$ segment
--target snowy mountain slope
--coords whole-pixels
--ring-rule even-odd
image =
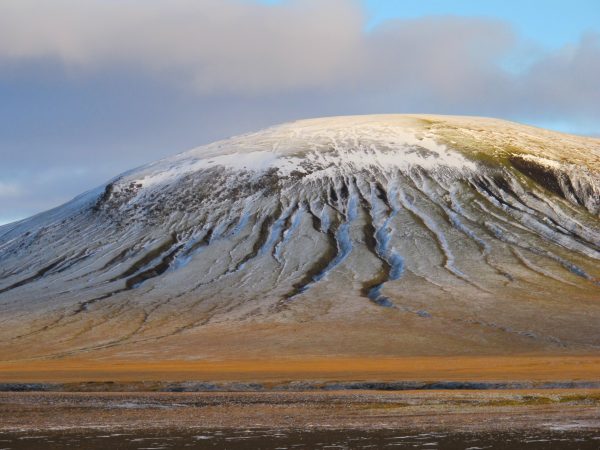
[[[600,342],[600,140],[556,133],[492,119],[459,117],[386,115],[345,117],[299,121],[204,146],[133,170],[55,210],[0,228],[0,354],[8,360],[23,355],[58,355],[110,348],[129,350],[150,344],[157,353],[165,341],[186,355],[205,354],[175,342],[215,328],[219,332],[259,324],[299,324],[307,330],[316,324],[352,324],[352,338],[369,339],[380,353],[532,350],[556,351],[597,349]],[[270,337],[253,345],[269,347]],[[309,336],[300,347],[314,345]]]

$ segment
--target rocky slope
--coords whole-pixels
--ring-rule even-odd
[[[490,119],[462,117],[385,115],[330,118],[295,122],[208,145],[130,171],[58,208],[0,229],[0,356],[4,359],[110,351],[126,357],[178,356],[183,357],[259,354],[431,354],[596,351],[600,345],[600,141]]]

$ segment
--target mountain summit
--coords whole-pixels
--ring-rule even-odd
[[[4,359],[72,355],[93,352],[127,357],[212,357],[272,355],[392,355],[590,351],[600,347],[600,140],[567,135],[493,119],[441,116],[378,115],[329,118],[297,121],[200,147],[128,172],[54,210],[0,228],[0,357]]]

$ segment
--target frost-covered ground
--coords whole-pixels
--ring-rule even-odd
[[[242,449],[409,448],[472,449],[481,448],[504,449],[597,449],[600,442],[599,397],[597,391],[427,391],[383,392],[347,391],[343,392],[197,393],[0,393],[0,444],[9,449],[62,449],[75,448],[98,449],[172,449],[191,448]]]
[[[459,117],[390,115],[345,117],[299,121],[208,145],[135,169],[55,210],[0,229],[0,354],[4,360],[35,356],[84,354],[91,351],[118,351],[123,357],[146,358],[153,354],[186,357],[275,354],[414,354],[597,351],[600,341],[600,141],[489,119]]]

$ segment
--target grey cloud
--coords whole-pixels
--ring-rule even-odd
[[[468,105],[482,98],[496,95],[498,88],[503,88],[507,82],[507,75],[498,64],[499,59],[509,53],[517,39],[512,29],[504,23],[490,20],[454,17],[433,17],[413,20],[397,20],[389,22],[367,36],[368,47],[373,49],[368,64],[377,86],[383,86],[389,91],[412,103],[432,103],[439,106],[454,104]]]
[[[362,43],[361,29],[364,18],[357,2],[342,0],[294,0],[275,7],[230,0],[119,0],[58,0],[51,2],[36,0],[11,0],[0,3],[0,55],[9,58],[55,57],[75,71],[93,70],[106,64],[123,64],[177,77],[193,85],[199,92],[230,91],[249,93],[320,85],[338,80],[343,73],[354,69],[358,50]]]
[[[600,120],[600,34],[590,33],[583,36],[578,43],[566,47],[536,62],[520,79],[524,102],[535,105],[541,110],[559,111],[566,116],[576,117]]]
[[[579,42],[550,54],[539,53],[530,67],[513,74],[503,68],[502,61],[524,46],[508,24],[490,19],[443,16],[389,21],[367,33],[363,30],[367,17],[356,0],[293,0],[274,6],[231,0],[54,0],[8,0],[0,3],[0,65],[44,58],[60,62],[74,77],[85,77],[110,67],[120,67],[145,73],[149,77],[158,77],[201,96],[215,93],[251,96],[312,90],[317,98],[324,91],[346,92],[350,95],[390,96],[410,105],[481,109],[492,114],[542,113],[549,116],[569,111],[581,116],[597,114],[600,91],[600,56],[598,35],[589,35]]]
[[[570,46],[550,54],[540,53],[530,67],[513,74],[505,70],[501,62],[521,48],[519,37],[508,24],[490,19],[445,16],[388,21],[368,33],[363,30],[367,17],[356,0],[293,0],[274,6],[231,0],[54,0],[8,0],[0,3],[0,63],[49,58],[61,62],[76,78],[111,67],[124,67],[161,78],[201,96],[217,93],[250,96],[313,90],[316,97],[323,91],[396,96],[404,103],[481,109],[502,114],[541,112],[551,115],[569,110],[581,115],[596,114],[600,87],[600,56],[598,35],[590,35]]]

